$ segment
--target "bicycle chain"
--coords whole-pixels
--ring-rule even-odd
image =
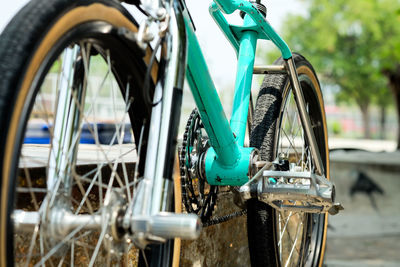
[[[179,150],[179,157],[182,193],[182,200],[187,212],[191,213],[195,213],[199,215],[204,227],[206,227],[224,222],[243,215],[247,213],[247,209],[240,210],[227,215],[211,218],[213,212],[217,201],[218,186],[210,186],[209,192],[206,198],[204,188],[206,181],[201,176],[198,168],[198,164],[201,164],[200,153],[206,151],[197,151],[197,166],[191,166],[192,162],[191,155],[190,147],[194,142],[194,138],[198,138],[202,139],[201,132],[202,125],[198,110],[194,109],[191,113],[185,128],[182,144]],[[206,150],[208,147],[208,140],[203,143],[203,140],[197,140],[197,144],[201,143],[199,148]],[[198,198],[196,195],[196,189],[193,185],[193,181],[198,181],[198,189],[197,187]],[[193,177],[193,173],[194,171],[197,177]],[[196,208],[193,207],[194,204]]]

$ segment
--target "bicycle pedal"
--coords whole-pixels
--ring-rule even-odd
[[[328,212],[333,215],[344,209],[339,203],[334,203],[335,199],[335,186],[323,176],[320,176],[310,172],[294,171],[277,171],[265,170],[263,173],[263,178],[252,185],[248,185],[240,187],[240,192],[243,198],[256,197],[260,200],[270,205],[278,210],[286,210],[298,212],[319,213],[323,213]]]

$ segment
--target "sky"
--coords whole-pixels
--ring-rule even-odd
[[[196,28],[196,32],[205,57],[209,67],[211,75],[217,88],[232,87],[234,83],[236,70],[236,57],[233,49],[229,43],[225,38],[211,17],[208,12],[208,7],[211,1],[209,0],[186,0],[190,12],[193,18]],[[267,3],[267,18],[270,23],[278,32],[287,13],[304,13],[305,9],[302,5],[302,0],[269,0],[267,1],[263,0],[262,3]],[[29,1],[25,0],[14,0],[12,1],[2,1],[0,9],[0,31],[2,31],[6,25],[20,8]],[[228,19],[231,23],[240,24],[242,19],[236,14],[228,17]],[[268,45],[262,42],[261,46]]]

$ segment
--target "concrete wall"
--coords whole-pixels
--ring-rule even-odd
[[[396,152],[390,153],[377,153],[358,151],[337,151],[331,153],[331,176],[337,187],[337,201],[341,202],[345,209],[340,215],[330,217],[329,223],[326,259],[325,263],[329,266],[400,266],[400,153]],[[357,182],[361,171],[383,191],[382,195],[376,189],[369,195],[365,190],[356,192],[351,197],[351,189]],[[369,188],[368,183],[364,189]]]

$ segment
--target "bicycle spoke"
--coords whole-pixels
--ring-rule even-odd
[[[61,267],[62,266],[65,259],[66,255],[64,255],[58,265],[58,267]],[[72,266],[73,266],[73,265],[72,264]]]
[[[46,255],[42,257],[41,261],[34,266],[39,266],[43,264],[53,255],[69,240],[77,233],[81,230],[82,230],[85,225],[81,225],[72,231],[61,241],[52,248]]]
[[[301,170],[304,171],[304,161],[308,159],[305,159],[305,154],[306,150],[304,146],[302,146],[302,150],[301,159],[300,164],[301,162]],[[302,138],[304,145],[305,143],[304,130],[302,127],[301,136],[301,140]]]
[[[83,203],[87,203],[88,209],[89,207],[89,211],[92,215],[93,211],[93,209],[89,201],[87,201],[89,194],[91,191],[95,183],[96,179],[94,177],[90,183],[88,188],[84,194],[81,195],[83,196],[81,201],[75,212],[75,214],[79,214],[80,211],[83,205]],[[74,179],[77,181],[81,181],[81,179],[76,175],[74,175]]]
[[[282,238],[287,226],[290,219],[292,215],[292,213],[291,211],[286,219],[285,225],[284,226],[282,232],[280,232],[280,238],[278,244],[279,247],[281,244]]]
[[[98,146],[99,150],[99,152],[101,152],[103,157],[104,157],[106,161],[108,166],[113,170],[115,168],[109,163],[111,162],[108,158],[104,150],[100,145],[99,143],[95,144]],[[83,121],[84,119],[87,124],[88,122],[88,129],[94,137],[95,134],[93,129],[89,124],[89,123],[84,116]],[[117,173],[117,179],[120,183],[121,186],[122,184],[122,183],[120,178]],[[78,103],[78,108],[82,111],[83,111],[82,107]],[[114,140],[115,135],[115,133],[113,139],[114,141],[115,139]]]
[[[127,171],[125,162],[123,158],[122,159],[122,165],[125,182],[125,185],[128,185],[129,183]],[[128,105],[126,105],[124,116],[121,122],[122,124],[122,131],[121,131],[124,135],[125,131],[125,124],[124,122],[126,118],[126,116],[130,106],[130,102]],[[129,89],[129,83],[128,83],[126,88],[125,97],[125,103],[128,103]],[[128,202],[130,202],[132,201],[131,194],[129,188],[130,187],[125,188],[127,189]],[[124,137],[122,137],[119,143],[120,153],[121,155],[122,153],[122,145]]]
[[[70,266],[74,266],[74,262],[75,248],[75,242],[72,242],[71,247],[70,262]]]
[[[104,238],[106,234],[107,226],[107,224],[104,224],[102,228],[102,230],[98,241],[95,248],[88,266],[91,267],[93,266],[95,261],[101,245]],[[108,221],[108,218],[106,218],[106,221]]]
[[[40,256],[43,260],[44,254],[44,242],[43,237],[44,235],[42,227],[39,229],[40,233],[39,237],[40,251]],[[44,267],[44,262],[42,264]]]
[[[39,209],[39,205],[33,190],[32,187],[32,180],[29,171],[26,167],[24,167],[24,171],[25,177],[27,181],[28,188],[28,192],[29,192],[33,202],[35,210],[37,210]],[[18,186],[17,190],[18,192],[18,188],[19,188]]]
[[[296,157],[300,157],[297,155],[299,155],[294,145],[287,134],[283,128],[282,131],[287,138],[287,139],[292,147],[296,155]]]
[[[144,259],[146,266],[147,267],[149,267],[147,258],[143,249],[140,250]]]
[[[90,202],[89,200],[88,202],[87,196],[89,193],[91,188],[85,192],[85,190],[80,180],[74,175],[72,175],[75,181],[78,186],[79,190],[83,197],[82,198],[82,202],[83,200],[86,204],[89,211],[89,213],[93,214],[93,208]]]
[[[36,242],[37,237],[39,230],[39,224],[36,224],[30,244],[28,251],[27,259],[26,262],[25,266],[28,266],[30,261],[31,261],[32,256],[34,247]]]
[[[291,235],[290,231],[287,231],[287,235],[289,240],[290,240],[291,244],[293,244],[295,242],[292,237],[292,233]],[[297,247],[295,247],[297,253],[300,257],[300,253]],[[298,213],[294,213],[299,217],[300,217],[300,214]],[[298,223],[296,222],[297,223],[297,227],[296,229],[298,229],[298,227],[300,227]],[[302,222],[301,218],[299,218],[299,222],[300,221]],[[295,231],[297,232],[297,230]]]
[[[295,248],[295,246],[297,243],[298,238],[300,231],[299,232],[300,228],[301,224],[302,226],[302,222],[301,222],[297,229],[297,231],[296,235],[295,240],[290,251],[290,252],[289,256],[285,265],[285,267],[287,267],[289,263],[292,256],[293,252]]]
[[[144,130],[145,126],[145,122],[143,122],[143,125],[141,129],[139,141],[137,152],[137,161],[135,167],[133,181],[134,184],[137,180],[137,178],[139,174],[139,165],[141,152],[143,139]],[[133,188],[132,193],[132,197],[133,199],[134,190]]]

